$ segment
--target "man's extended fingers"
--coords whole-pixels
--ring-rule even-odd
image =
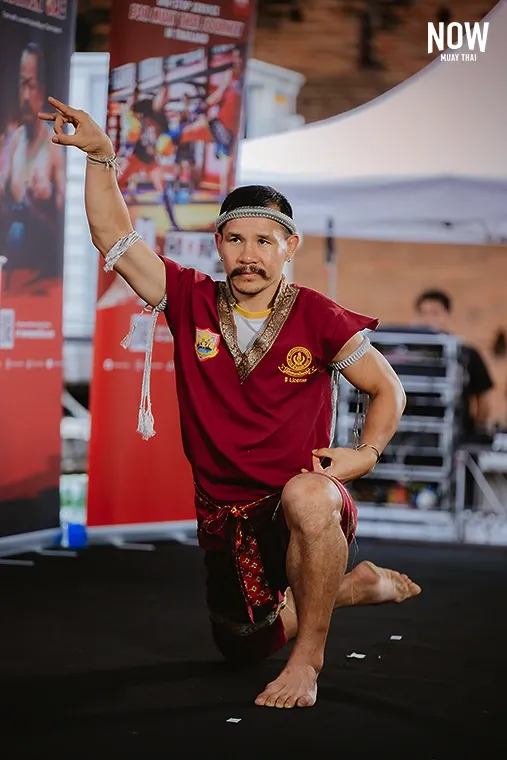
[[[51,113],[39,112],[38,114],[38,118],[42,120],[51,121],[55,121],[57,116],[60,114],[55,113]]]
[[[319,458],[313,454],[312,455],[313,470],[316,471],[324,471],[324,469],[322,466]]]
[[[54,125],[54,132],[57,134],[63,134],[63,128],[64,124],[68,122],[67,118],[59,114],[58,114],[55,120]]]
[[[78,115],[78,110],[73,108],[62,102],[53,97],[49,97],[48,102],[56,108],[60,113],[73,119],[77,119]]]
[[[54,134],[52,138],[52,142],[58,144],[72,146],[77,146],[76,134],[69,135],[63,132],[58,134]]]
[[[332,449],[326,448],[320,448],[322,449],[317,449],[312,451],[312,454],[320,458],[332,458],[334,453],[335,453]]]

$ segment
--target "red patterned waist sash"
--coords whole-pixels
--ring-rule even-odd
[[[223,540],[225,549],[227,545],[227,539],[230,534],[236,570],[250,620],[254,622],[254,609],[270,603],[277,604],[282,600],[283,596],[276,600],[269,585],[255,532],[249,514],[276,499],[280,501],[281,493],[271,494],[259,500],[245,504],[216,504],[196,487],[196,501],[199,529],[199,543],[203,548],[207,548],[205,534]]]

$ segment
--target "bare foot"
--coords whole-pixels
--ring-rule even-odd
[[[315,704],[317,696],[317,680],[318,674],[314,668],[305,664],[288,663],[276,680],[268,684],[264,691],[256,698],[255,705],[280,708],[310,707]]]
[[[363,561],[350,573],[346,575],[340,587],[336,606],[379,604],[389,602],[400,603],[421,593],[422,589],[406,575],[393,570],[379,567],[368,561]]]

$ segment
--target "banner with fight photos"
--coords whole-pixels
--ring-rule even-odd
[[[110,70],[107,125],[120,165],[119,185],[135,228],[156,252],[218,279],[224,276],[214,244],[213,227],[222,199],[235,185],[238,144],[241,132],[246,68],[254,19],[254,0],[226,0],[218,4],[167,1],[134,3],[124,0],[113,0],[111,17]],[[155,436],[145,442],[136,430],[150,313],[143,314],[127,351],[120,344],[144,306],[119,276],[101,271],[99,280],[91,402],[92,422],[89,464],[88,527],[174,522],[195,520],[192,474],[182,449],[174,373],[172,339],[163,315],[159,316],[155,334],[151,376],[151,395],[155,416]]]
[[[70,62],[75,36],[75,3],[50,2],[28,3],[17,0],[0,0],[0,68],[2,75],[0,98],[0,538],[59,527],[60,431],[62,412],[62,308],[65,190],[65,150],[52,143],[52,125],[38,119],[38,111],[50,110],[46,99],[50,94],[65,101],[68,97]]]

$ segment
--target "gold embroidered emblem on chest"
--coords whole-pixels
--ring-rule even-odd
[[[305,347],[298,346],[291,349],[288,353],[286,359],[286,363],[277,368],[285,375],[284,382],[301,383],[307,382],[308,377],[318,370],[313,364],[313,358],[311,352]]]
[[[205,361],[214,357],[217,356],[219,350],[220,336],[208,329],[201,329],[197,328],[196,333],[195,348],[197,356],[200,361]]]

